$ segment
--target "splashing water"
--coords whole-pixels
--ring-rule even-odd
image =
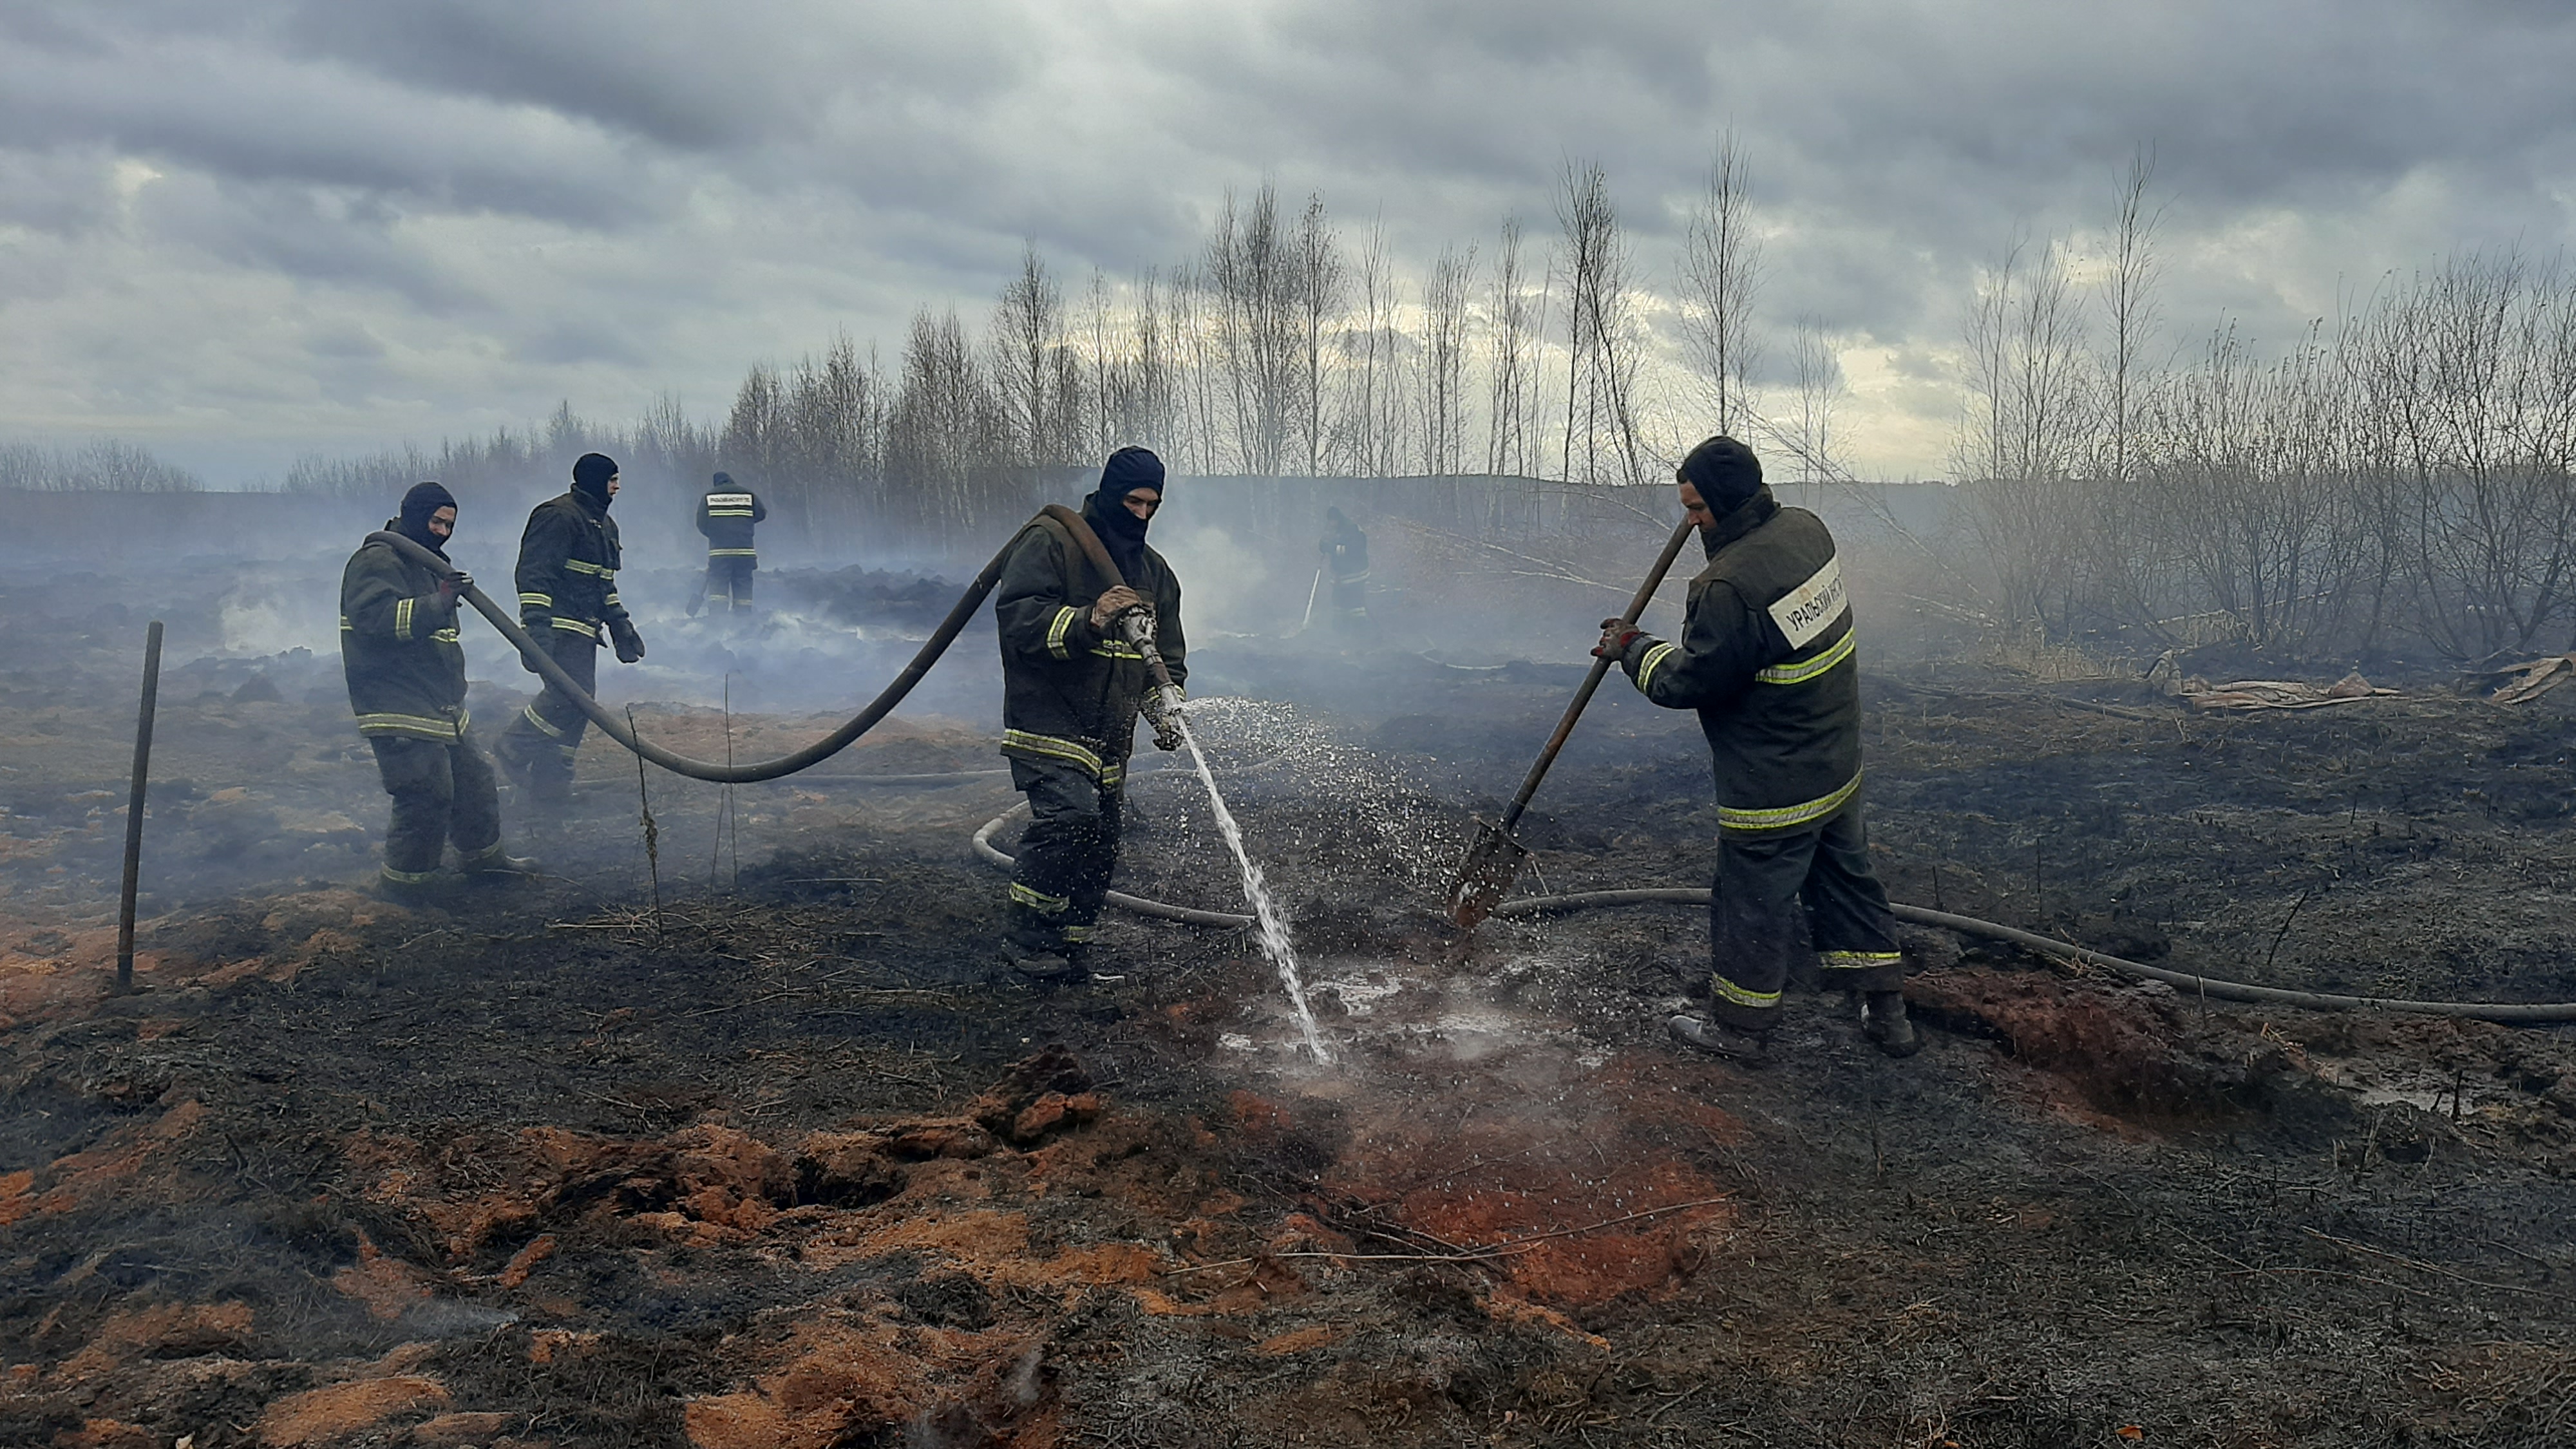
[[[1211,803],[1212,814],[1239,867],[1247,899],[1254,909],[1261,949],[1272,959],[1303,1031],[1308,1048],[1320,1064],[1332,1061],[1309,1005],[1299,971],[1294,946],[1257,865],[1250,860],[1239,827],[1221,795],[1204,753],[1185,722],[1179,728]]]

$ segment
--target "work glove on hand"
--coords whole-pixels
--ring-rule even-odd
[[[1156,748],[1166,752],[1177,750],[1182,746],[1181,720],[1184,701],[1178,686],[1157,687],[1147,699],[1145,713],[1153,727]]]
[[[474,585],[471,575],[462,570],[457,570],[440,579],[437,586],[437,592],[442,604],[451,608],[455,607],[457,600]]]
[[[1130,609],[1145,606],[1145,601],[1135,590],[1125,585],[1119,585],[1108,590],[1098,597],[1091,609],[1089,620],[1095,630],[1106,629],[1113,620]]]
[[[621,663],[630,664],[640,661],[646,654],[645,644],[630,620],[620,619],[610,623],[610,631],[614,644],[616,656]]]
[[[1631,643],[1645,632],[1622,619],[1613,618],[1602,621],[1602,638],[1591,652],[1594,657],[1616,660],[1622,657]]]
[[[520,662],[524,670],[531,674],[541,675],[540,667],[528,653],[522,652],[520,656]]]

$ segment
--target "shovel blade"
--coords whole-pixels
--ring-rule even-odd
[[[1479,818],[1479,835],[1466,855],[1451,888],[1450,918],[1462,929],[1473,929],[1493,913],[1516,880],[1528,852],[1510,833]]]

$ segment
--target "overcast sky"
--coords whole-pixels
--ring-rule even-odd
[[[1077,283],[1096,265],[1119,277],[1192,254],[1226,186],[1320,192],[1350,235],[1381,215],[1395,249],[1416,266],[1448,241],[1485,243],[1509,212],[1550,233],[1552,183],[1567,156],[1603,163],[1632,231],[1641,281],[1669,288],[1683,209],[1729,120],[1749,155],[1767,246],[1766,316],[1815,315],[1834,331],[1857,392],[1845,412],[1865,472],[1940,475],[1957,398],[1952,356],[1974,271],[2015,237],[2101,224],[2135,147],[2157,151],[2168,340],[2185,345],[2225,313],[2272,342],[2382,277],[2464,246],[2560,247],[2576,182],[2576,7],[2511,0],[2170,0],[2133,4],[1296,0],[1259,4],[946,0],[933,4],[559,0],[0,0],[0,437],[129,435],[223,485],[276,474],[299,452],[368,449],[532,421],[564,398],[581,414],[623,421],[671,391],[695,414],[720,413],[747,363],[816,350],[836,327],[892,345],[915,305],[955,303],[978,322],[1026,237]]]

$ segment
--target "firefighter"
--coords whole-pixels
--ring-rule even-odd
[[[1701,533],[1709,564],[1691,581],[1682,638],[1668,643],[1615,620],[1605,621],[1596,655],[1616,659],[1646,698],[1663,707],[1697,709],[1714,758],[1721,840],[1711,910],[1713,965],[1707,1018],[1676,1014],[1666,1024],[1676,1041],[1740,1060],[1761,1060],[1779,1013],[1797,937],[1793,906],[1802,905],[1824,984],[1855,999],[1865,1035],[1889,1056],[1909,1056],[1921,1045],[1901,995],[1902,963],[1887,897],[1869,862],[1862,814],[1858,684],[1853,617],[1834,540],[1816,515],[1776,503],[1749,447],[1722,435],[1694,447],[1677,472],[1680,503]]]
[[[696,528],[708,541],[707,569],[700,599],[711,605],[721,600],[727,613],[751,608],[757,559],[754,537],[755,526],[766,519],[766,507],[753,492],[737,487],[729,473],[714,472],[710,487],[701,502]]]
[[[1332,582],[1332,596],[1337,632],[1347,636],[1365,635],[1371,622],[1366,603],[1369,572],[1367,535],[1335,506],[1327,509],[1328,528],[1318,547]]]
[[[383,787],[392,802],[381,875],[382,889],[395,899],[427,899],[455,880],[439,869],[448,843],[456,846],[459,873],[471,876],[532,873],[535,862],[507,854],[502,840],[493,767],[470,736],[464,659],[457,626],[458,596],[471,582],[461,570],[444,578],[427,565],[412,562],[386,542],[360,546],[344,567],[340,627],[345,678],[358,727],[375,754]],[[397,533],[443,557],[458,514],[453,496],[437,482],[423,482],[410,489],[385,531]]]
[[[618,528],[607,512],[619,486],[618,464],[604,455],[590,452],[574,462],[571,490],[536,506],[527,521],[515,572],[523,627],[587,693],[595,688],[596,654],[605,634],[623,664],[642,660],[646,647],[618,597],[615,576],[621,560]],[[573,761],[589,722],[574,701],[548,682],[538,698],[520,712],[496,744],[502,764],[542,803],[562,804],[570,802]],[[534,674],[536,665],[521,661]]]
[[[1127,582],[1114,588],[1100,576],[1066,528],[1043,518],[1024,532],[1006,559],[995,600],[1005,691],[1003,753],[1031,811],[1008,892],[1004,959],[1022,975],[1036,981],[1077,982],[1088,977],[1087,956],[1120,843],[1126,770],[1140,711],[1154,718],[1160,748],[1177,748],[1173,700],[1159,699],[1144,653],[1128,639],[1122,615],[1150,612],[1159,650],[1176,687],[1187,679],[1179,584],[1167,562],[1144,541],[1162,499],[1166,469],[1153,452],[1132,446],[1113,453],[1080,512]]]

